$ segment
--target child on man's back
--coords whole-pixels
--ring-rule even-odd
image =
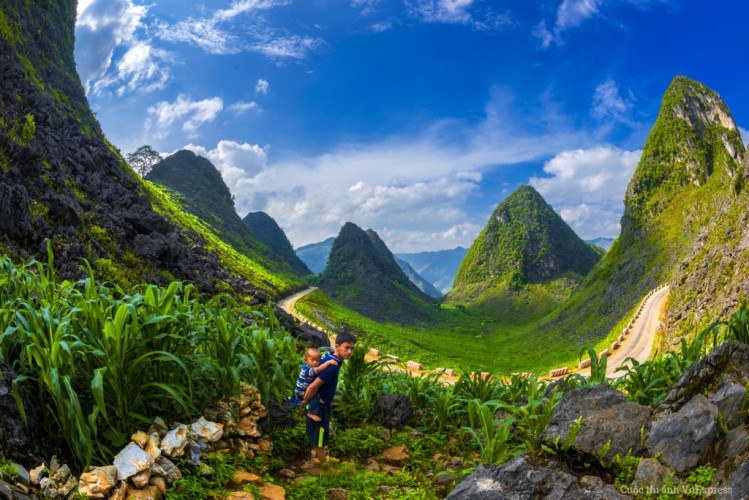
[[[292,407],[301,406],[307,387],[316,378],[318,373],[333,365],[339,365],[335,360],[330,360],[320,365],[320,361],[322,356],[320,350],[316,348],[308,348],[305,354],[304,360],[301,365],[299,374],[297,380],[294,395],[288,399]],[[319,396],[316,396],[309,401],[307,416],[315,421],[320,421],[319,412]]]

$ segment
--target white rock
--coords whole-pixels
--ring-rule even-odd
[[[163,454],[169,457],[181,456],[184,452],[184,450],[188,442],[188,427],[181,423],[178,427],[168,432],[161,441],[160,448]]]
[[[200,419],[191,425],[191,434],[193,438],[206,442],[215,442],[222,438],[223,432],[223,424],[212,422],[207,420],[201,416]]]
[[[154,462],[160,457],[162,452],[160,448],[160,438],[157,432],[153,432],[149,437],[144,449],[149,455]]]
[[[117,476],[119,480],[125,480],[145,470],[150,469],[152,461],[148,453],[141,448],[136,443],[130,442],[114,459],[114,465],[117,469]]]
[[[89,498],[105,498],[107,494],[117,483],[117,475],[118,471],[115,466],[92,468],[90,471],[81,475],[79,482],[79,492],[84,494]]]

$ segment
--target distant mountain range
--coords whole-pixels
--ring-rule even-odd
[[[453,249],[413,253],[399,253],[395,256],[407,262],[421,277],[429,282],[438,290],[443,294],[449,292],[452,288],[455,277],[462,261],[468,251],[466,248],[460,246]]]
[[[601,248],[607,251],[610,249],[616,239],[616,238],[599,237],[591,240],[584,240],[588,243],[592,244]]]

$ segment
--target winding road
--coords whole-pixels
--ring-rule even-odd
[[[632,325],[632,330],[619,347],[608,357],[607,366],[607,377],[621,377],[624,372],[615,372],[620,366],[631,366],[631,362],[624,362],[630,357],[641,363],[649,359],[651,353],[656,330],[659,322],[659,316],[667,300],[670,288],[666,286],[655,291],[642,306],[640,315]],[[587,377],[591,370],[587,368],[575,372]]]
[[[640,307],[640,315],[632,324],[631,331],[624,339],[620,346],[608,357],[607,366],[607,377],[616,377],[621,376],[623,372],[615,372],[620,366],[631,365],[627,358],[632,358],[641,363],[645,361],[650,357],[660,314],[663,309],[671,288],[665,286],[654,291]],[[278,306],[302,322],[308,321],[296,312],[294,305],[298,300],[314,291],[318,287],[310,287],[280,301]],[[590,368],[585,368],[574,372],[584,376],[590,376]],[[415,374],[419,374],[423,371],[408,369]],[[368,353],[368,358],[374,359],[376,357]]]

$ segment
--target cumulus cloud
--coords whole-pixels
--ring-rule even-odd
[[[186,145],[183,149],[187,149],[210,160],[221,173],[224,181],[233,193],[243,191],[244,185],[252,183],[267,167],[267,148],[247,143],[239,143],[234,141],[222,140],[217,144],[216,148],[209,150],[201,146],[193,144]]]
[[[563,151],[544,164],[544,171],[549,177],[533,177],[529,181],[560,214],[565,221],[583,238],[606,237],[616,236],[619,231],[619,220],[623,212],[623,202],[626,189],[641,156],[641,151],[628,151],[607,145],[584,150]]]
[[[267,94],[269,91],[269,82],[263,79],[258,79],[255,89],[256,94]]]
[[[146,128],[152,131],[156,137],[162,138],[167,136],[176,122],[182,123],[182,130],[190,137],[197,136],[198,129],[205,123],[213,121],[223,108],[223,100],[217,97],[196,101],[191,100],[188,96],[180,94],[174,102],[162,101],[146,109],[150,116],[146,123]]]
[[[599,7],[603,4],[603,0],[563,0],[556,12],[556,18],[552,28],[548,28],[546,21],[542,20],[533,30],[533,35],[539,38],[543,48],[547,48],[553,43],[559,45],[563,44],[562,34],[567,30],[571,28],[580,26],[584,21],[596,15],[599,11]]]
[[[156,53],[149,58],[143,58],[143,45],[147,43],[137,39],[136,32],[142,25],[142,21],[147,12],[147,7],[134,5],[131,0],[94,0],[79,5],[76,33],[75,57],[79,74],[86,89],[90,90],[95,80],[106,79],[110,84],[133,79],[142,82],[165,79],[163,70],[153,67],[158,65]],[[140,51],[140,62],[147,66],[141,69],[134,66],[137,58],[134,53],[123,68],[111,68],[113,55],[116,48],[122,46],[141,46],[133,50]],[[125,74],[120,72],[126,70]]]
[[[618,85],[615,81],[608,79],[597,86],[595,91],[591,113],[595,118],[610,118],[618,121],[629,122],[628,113],[633,108],[636,101],[631,91],[627,91],[626,95],[622,96]]]

